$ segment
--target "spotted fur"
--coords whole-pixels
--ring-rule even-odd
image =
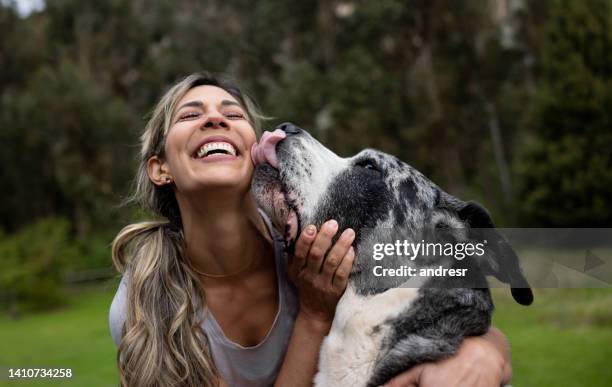
[[[355,242],[356,258],[346,291],[339,303],[332,327],[322,346],[318,373],[315,379],[315,386],[380,386],[397,374],[423,362],[438,360],[452,355],[465,337],[485,333],[490,325],[493,305],[484,275],[492,275],[513,286],[513,294],[519,303],[529,304],[532,298],[530,289],[519,267],[516,256],[504,238],[492,229],[493,225],[487,211],[476,203],[462,201],[446,193],[417,170],[395,157],[376,150],[367,149],[350,158],[340,158],[304,131],[294,126],[276,149],[279,166],[277,170],[266,164],[257,166],[253,183],[253,190],[260,206],[282,227],[289,210],[296,210],[300,227],[307,224],[320,225],[328,219],[337,219],[341,229],[351,226],[356,232]],[[396,240],[418,241],[422,238],[456,241],[466,241],[476,237],[489,238],[491,243],[485,256],[479,262],[440,257],[421,257],[410,261],[404,256],[389,256],[384,258],[386,267],[405,265],[413,267],[441,266],[449,268],[470,268],[468,277],[442,277],[427,279],[412,277],[375,277],[371,269],[379,263],[371,258],[373,243],[392,243]],[[488,229],[486,235],[474,235],[480,227]]]

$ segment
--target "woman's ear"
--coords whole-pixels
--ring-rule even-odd
[[[150,179],[153,183],[159,186],[170,184],[173,180],[169,170],[168,164],[157,156],[152,156],[147,162],[147,172]]]

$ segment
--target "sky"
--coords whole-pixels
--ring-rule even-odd
[[[15,4],[17,10],[19,14],[23,17],[27,17],[31,13],[43,9],[45,4],[44,0],[0,0],[3,5]]]

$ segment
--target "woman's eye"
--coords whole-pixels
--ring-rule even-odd
[[[190,113],[185,113],[179,116],[179,120],[177,121],[187,120],[197,118],[200,116],[200,113],[194,112],[188,112]]]
[[[244,114],[236,112],[231,112],[224,115],[229,119],[242,119],[244,118]]]
[[[178,119],[177,122],[182,121],[196,119],[200,118],[203,114],[199,112],[188,112],[181,114]],[[244,114],[243,114],[239,112],[231,112],[227,113],[224,113],[224,115],[227,119],[232,120],[244,119],[245,118]]]

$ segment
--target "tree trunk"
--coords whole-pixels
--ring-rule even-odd
[[[512,184],[508,164],[505,156],[500,126],[497,111],[494,104],[490,102],[485,102],[485,107],[488,117],[488,123],[495,160],[499,174],[499,176],[502,193],[503,202],[506,207],[512,202]]]

